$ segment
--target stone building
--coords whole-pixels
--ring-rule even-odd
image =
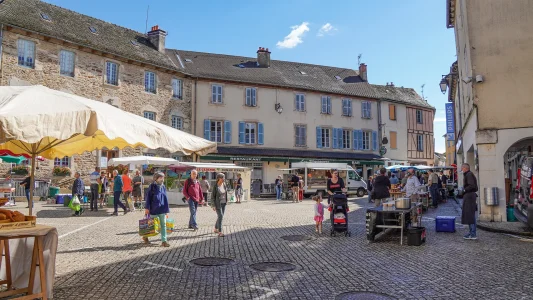
[[[0,1],[1,46],[0,85],[44,85],[50,88],[109,103],[131,113],[135,113],[185,131],[191,132],[191,102],[193,90],[193,82],[185,77],[183,73],[165,53],[165,40],[167,33],[155,26],[147,35],[37,0]],[[67,166],[74,171],[81,171],[83,175],[91,172],[95,166],[100,164],[100,157],[110,158],[144,153],[168,156],[181,156],[151,149],[103,149],[82,155],[46,161],[39,164],[39,176],[49,177],[54,165]]]
[[[446,0],[446,26],[454,30],[456,43],[457,65],[453,64],[449,74],[443,79],[448,86],[449,100],[454,103],[455,113],[455,142],[457,153],[457,164],[468,163],[479,180],[480,220],[507,221],[506,207],[515,201],[514,189],[517,185],[517,170],[524,158],[533,155],[533,120],[528,114],[533,107],[531,99],[533,88],[531,82],[533,78],[533,31],[527,29],[533,28],[533,5],[527,0],[504,1],[500,0]],[[498,206],[489,206],[485,204],[486,190],[491,192],[491,196],[499,200]],[[529,187],[522,187],[520,192],[529,191]],[[462,186],[462,174],[458,182]]]

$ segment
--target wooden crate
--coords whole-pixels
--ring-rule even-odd
[[[18,222],[0,223],[0,230],[10,230],[24,228],[28,228],[35,227],[36,225],[36,217],[34,216],[27,216],[26,215],[25,220],[26,221]]]

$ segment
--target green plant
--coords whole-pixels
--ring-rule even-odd
[[[71,175],[71,171],[70,168],[66,167],[62,167],[56,166],[53,170],[53,175],[56,176],[69,176]]]
[[[27,167],[25,166],[16,166],[12,168],[12,173],[16,174],[17,175],[27,175],[29,173]]]

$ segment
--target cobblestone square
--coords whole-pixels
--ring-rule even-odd
[[[220,238],[212,233],[216,215],[209,207],[199,209],[199,231],[186,230],[189,212],[187,207],[173,207],[169,216],[176,220],[178,231],[169,235],[170,248],[161,248],[157,237],[152,238],[152,245],[143,245],[137,233],[137,222],[143,215],[138,211],[112,218],[108,212],[87,212],[80,217],[72,217],[69,209],[56,205],[36,204],[38,223],[56,226],[59,234],[54,299],[332,299],[346,292],[373,292],[396,299],[533,299],[531,267],[533,263],[530,240],[516,238],[502,234],[478,231],[478,241],[466,241],[462,239],[464,228],[458,223],[456,233],[436,233],[434,223],[435,215],[460,215],[459,205],[451,201],[424,215],[423,224],[427,229],[427,243],[418,247],[399,244],[399,234],[378,235],[376,242],[370,244],[365,237],[365,208],[371,205],[364,198],[350,200],[350,223],[351,237],[322,235],[315,235],[311,200],[293,204],[289,201],[255,200],[228,206],[224,222],[225,238]],[[294,264],[295,270],[283,272],[264,272],[253,269],[250,265],[262,262],[280,262]],[[202,266],[193,264],[191,260],[205,258],[231,258],[220,266]],[[290,241],[280,238],[288,235],[305,235],[312,238],[301,241]],[[324,221],[324,231],[329,232],[328,220]],[[342,298],[338,299],[371,299],[367,298]]]

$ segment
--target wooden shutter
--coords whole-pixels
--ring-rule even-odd
[[[239,144],[245,144],[245,122],[239,122]]]
[[[212,140],[210,138],[210,127],[211,123],[209,119],[205,119],[204,122],[204,139],[208,140]]]
[[[263,123],[258,123],[258,143],[259,145],[263,145],[264,143],[264,127]]]
[[[316,136],[317,148],[321,148],[323,147],[322,144],[322,131],[321,127],[316,127]]]
[[[396,120],[396,109],[395,105],[391,104],[389,104],[389,119],[392,120]]]
[[[224,121],[224,143],[227,144],[231,144],[231,132],[232,130],[231,121]]]
[[[390,134],[390,148],[393,149],[397,149],[397,132],[391,131]]]

